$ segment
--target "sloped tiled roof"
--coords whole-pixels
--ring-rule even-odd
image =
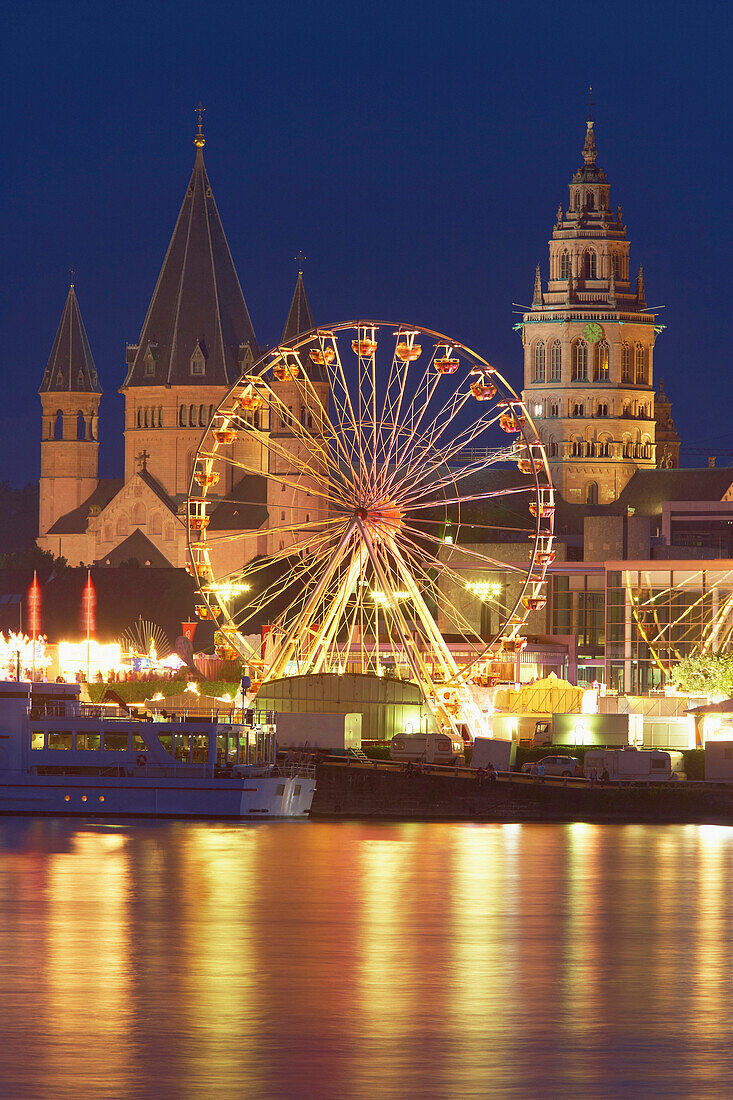
[[[124,485],[124,479],[101,479],[92,493],[80,506],[58,518],[50,528],[47,534],[80,534],[86,532],[89,513],[91,508],[95,506],[101,509],[105,508]]]
[[[268,519],[267,496],[267,480],[261,475],[247,474],[235,484],[226,500],[215,506],[211,513],[209,530],[213,532],[219,530],[251,530],[261,528]]]
[[[637,513],[651,516],[661,514],[663,503],[671,501],[721,501],[733,483],[733,468],[713,467],[714,468],[638,470],[619,496],[618,503],[624,507],[633,507]]]
[[[241,348],[248,344],[255,359],[258,355],[256,338],[204,164],[201,138],[198,143],[194,167],[136,349],[123,387],[154,385],[231,385],[240,375]],[[204,353],[205,369],[203,373],[192,374],[191,359],[198,345]]]
[[[139,476],[169,510],[177,515],[178,505],[157,480],[146,468],[139,471]]]
[[[315,328],[315,324],[303,282],[303,274],[301,270],[298,275],[290,308],[283,331],[281,343],[284,343]]]
[[[118,566],[133,559],[144,565],[149,562],[152,567],[167,568],[172,564],[138,527],[131,534],[111,550],[105,557],[95,564]]]
[[[73,392],[102,393],[96,369],[81,315],[73,283],[69,289],[65,305],[39,392]]]

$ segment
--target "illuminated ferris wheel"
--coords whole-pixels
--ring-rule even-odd
[[[384,675],[417,682],[438,725],[456,729],[461,722],[477,733],[483,725],[469,685],[489,659],[517,660],[526,615],[545,605],[545,573],[552,558],[554,499],[544,448],[521,400],[490,364],[458,342],[424,328],[357,320],[315,330],[269,352],[243,375],[219,406],[196,453],[188,504],[190,567],[201,589],[200,617],[214,620],[225,642],[244,659],[253,659],[252,636],[261,635],[261,681],[326,672]],[[502,555],[501,547],[520,540],[527,552]],[[509,576],[510,585],[490,581]]]

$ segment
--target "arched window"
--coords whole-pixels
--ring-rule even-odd
[[[138,408],[137,413],[137,426],[138,428],[142,427],[143,423],[143,413],[141,408]]]
[[[61,410],[58,410],[55,417],[53,433],[53,438],[56,440],[63,440],[63,414]]]
[[[144,425],[146,428],[150,426],[150,409],[146,408],[144,412]]]
[[[588,190],[586,193],[586,206],[588,210],[594,210],[595,206],[595,201],[594,194],[592,190]]]
[[[165,532],[165,537],[166,541],[172,541],[174,536],[173,528],[172,524],[167,524]]]
[[[560,279],[566,279],[570,278],[571,272],[571,263],[569,251],[564,250],[561,255],[561,260]]]
[[[205,427],[207,423],[206,416],[206,407],[202,404],[199,408],[199,416],[198,423],[200,427]]]
[[[595,279],[597,270],[597,259],[595,251],[587,251],[585,254],[585,261],[584,265],[585,273],[585,277],[591,279]]]
[[[151,516],[150,529],[151,534],[158,535],[162,534],[162,521],[160,513],[156,512]]]
[[[594,454],[594,445],[592,441],[585,441],[585,457],[592,457]]]
[[[583,417],[584,413],[584,406],[582,402],[575,402],[572,407],[572,414],[574,418]]]
[[[556,457],[558,453],[558,449],[557,444],[555,440],[551,438],[549,442],[549,453],[550,457]]]
[[[559,417],[559,403],[551,403],[549,407],[549,417]]]
[[[627,382],[632,382],[631,369],[630,349],[628,344],[624,343],[621,348],[621,365],[622,381]]]
[[[163,427],[163,407],[158,407],[158,427]]]
[[[598,504],[598,484],[593,481],[586,484],[586,504],[590,505],[594,505]]]
[[[108,523],[104,527],[104,532],[103,537],[105,542],[111,541],[112,537],[112,525]]]
[[[116,528],[116,532],[117,536],[127,536],[128,532],[128,521],[125,514],[121,514],[117,519]]]
[[[574,210],[578,210],[580,206],[580,193],[577,189],[574,193]]]
[[[187,422],[186,410],[186,406],[182,405],[179,409],[179,426],[185,427]]]
[[[598,443],[597,448],[597,453],[598,457],[602,457],[606,458],[610,457],[610,443],[607,439]]]
[[[571,457],[582,457],[582,445],[581,441],[577,439],[573,439],[571,447]]]
[[[636,384],[644,384],[646,380],[645,375],[644,348],[640,343],[637,343],[635,347],[635,380]]]
[[[620,278],[620,258],[618,253],[614,252],[611,256],[613,272],[616,279]]]
[[[604,340],[600,340],[596,346],[595,354],[596,364],[595,377],[596,381],[605,382],[609,380],[609,348],[608,343]]]
[[[189,427],[195,427],[197,422],[197,412],[195,404],[191,404],[189,408]]]
[[[539,341],[535,348],[535,361],[534,382],[544,382],[545,376],[545,342]]]
[[[133,525],[138,526],[145,523],[146,515],[145,506],[139,502],[134,505],[132,512],[132,521]]]
[[[80,409],[77,414],[77,440],[81,441],[87,439],[86,424],[83,412]]]
[[[577,340],[573,346],[573,381],[588,381],[588,348],[585,340]]]
[[[551,368],[550,381],[561,381],[561,368],[562,352],[560,340],[555,340],[552,345],[551,352]]]
[[[601,402],[597,405],[596,416],[599,417],[608,417],[608,402]]]

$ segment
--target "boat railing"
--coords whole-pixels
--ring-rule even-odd
[[[316,770],[315,764],[309,763],[292,763],[280,766],[280,771],[285,778],[315,778]]]

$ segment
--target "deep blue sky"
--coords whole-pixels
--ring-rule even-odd
[[[511,303],[530,301],[535,263],[547,274],[547,238],[582,148],[588,83],[593,83],[599,160],[610,176],[613,204],[622,203],[632,245],[632,264],[644,264],[648,303],[666,305],[659,319],[669,326],[657,342],[655,375],[664,377],[684,443],[733,448],[730,414],[731,175],[730,8],[724,3],[480,3],[351,2],[267,3],[1,3],[3,80],[1,374],[4,385],[1,476],[18,484],[38,476],[40,407],[37,392],[63,305],[71,266],[103,388],[101,473],[121,474],[121,398],[126,341],[136,341],[193,163],[194,103],[206,102],[207,167],[259,340],[277,340],[293,290],[296,251],[305,251],[307,289],[319,324],[367,315],[410,321],[445,332],[483,352],[518,387],[521,383],[521,349]]]

